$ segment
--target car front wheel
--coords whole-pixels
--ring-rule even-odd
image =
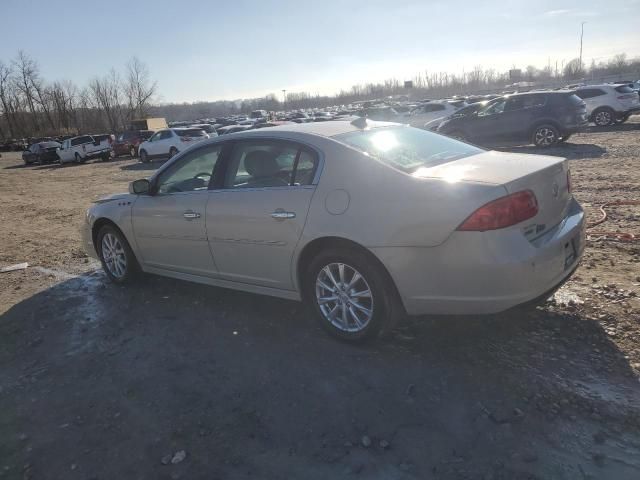
[[[140,150],[139,155],[140,155],[140,159],[142,163],[147,163],[149,160],[147,152],[143,149],[144,150]]]
[[[374,338],[391,330],[396,323],[398,308],[394,293],[394,289],[384,272],[363,253],[357,250],[328,250],[317,256],[308,268],[305,283],[305,298],[312,306],[320,325],[330,334],[343,340],[352,341],[362,341]]]
[[[175,147],[171,147],[169,151],[169,158],[172,158],[174,156],[178,153],[178,151]]]
[[[136,157],[136,151],[135,147],[131,146],[133,147],[131,147],[129,152],[131,157],[134,158]]]
[[[115,283],[125,283],[129,281],[134,277],[138,270],[138,265],[134,255],[126,239],[121,232],[111,225],[106,225],[100,229],[97,239],[97,245],[101,262],[104,270],[108,277]]]

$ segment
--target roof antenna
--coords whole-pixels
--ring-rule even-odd
[[[360,129],[365,129],[368,125],[367,119],[365,113],[365,116],[360,117],[350,122],[351,124],[352,125]]]

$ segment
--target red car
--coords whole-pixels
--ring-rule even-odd
[[[144,141],[151,137],[156,132],[149,130],[133,130],[131,131],[126,131],[118,135],[112,146],[114,157],[124,155],[129,155],[132,157],[138,157],[138,146]]]

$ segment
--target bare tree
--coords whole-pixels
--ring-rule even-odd
[[[107,126],[112,131],[116,131],[120,129],[122,125],[122,100],[121,96],[122,86],[120,79],[116,71],[113,68],[107,76],[100,78],[96,77],[89,83],[90,98],[94,108],[101,109],[107,120]]]
[[[137,57],[133,57],[126,65],[127,75],[125,87],[125,93],[129,110],[129,119],[138,118],[143,118],[147,115],[150,104],[157,91],[157,82],[151,81],[149,72],[147,66],[141,61]]]
[[[11,92],[13,85],[11,81],[12,75],[12,71],[11,67],[4,64],[5,63],[0,62],[0,105],[2,108],[2,114],[7,124],[10,137],[15,137],[16,131],[15,112],[12,107]]]
[[[34,132],[39,132],[40,128],[35,104],[35,98],[36,94],[33,83],[34,78],[39,78],[39,74],[38,67],[35,61],[28,56],[25,52],[20,51],[13,63],[15,70],[15,84],[20,92],[23,96],[30,111]]]

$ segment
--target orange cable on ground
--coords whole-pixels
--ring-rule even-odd
[[[588,234],[591,236],[595,235],[605,239],[613,239],[624,242],[630,242],[639,241],[640,237],[634,234],[626,232],[596,231],[588,231],[592,228],[603,223],[607,220],[608,216],[605,208],[609,206],[633,205],[631,206],[640,205],[640,201],[625,201],[615,200],[617,201],[608,202],[600,206],[601,218],[594,222],[588,224],[587,226]]]

